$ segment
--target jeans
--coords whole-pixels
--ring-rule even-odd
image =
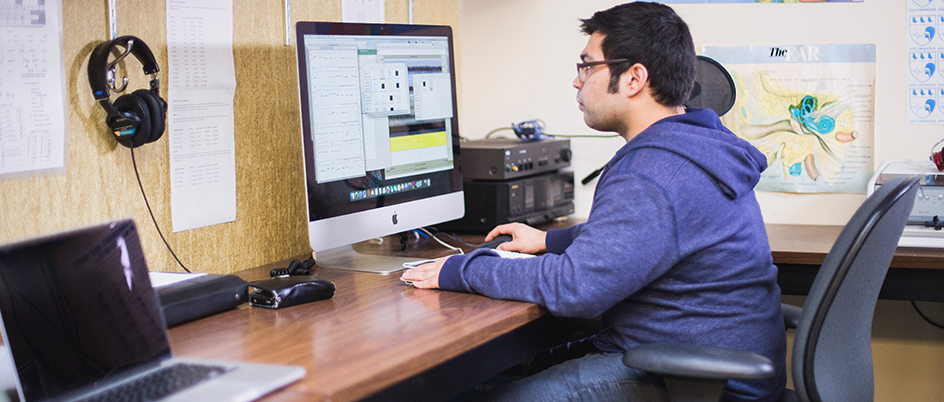
[[[517,401],[540,402],[565,401],[648,401],[668,402],[668,396],[661,378],[642,371],[626,367],[622,362],[623,353],[608,353],[596,351],[584,356],[563,362],[538,373],[477,395],[474,401]]]

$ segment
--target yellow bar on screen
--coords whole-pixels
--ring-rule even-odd
[[[393,152],[438,146],[442,146],[447,145],[447,135],[446,131],[395,137],[390,139],[391,151]]]

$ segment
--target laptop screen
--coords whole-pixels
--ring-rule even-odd
[[[160,308],[148,277],[148,271],[134,223],[129,219],[0,247],[0,315],[2,319],[4,341],[11,350],[23,395],[27,401],[51,398],[106,378],[117,371],[170,357],[170,345]]]

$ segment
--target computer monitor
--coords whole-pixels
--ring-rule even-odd
[[[300,105],[310,242],[318,266],[371,272],[388,273],[402,269],[403,259],[360,254],[353,251],[353,243],[456,219],[464,215],[452,29],[447,26],[343,23],[333,22],[297,22],[296,27]]]

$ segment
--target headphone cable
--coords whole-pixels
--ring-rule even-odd
[[[155,218],[145,193],[137,168],[134,153],[134,148],[131,148],[131,156],[135,174],[146,205],[151,218],[161,238],[165,245],[179,265],[188,273],[192,272],[184,266],[184,265],[176,255],[165,238]]]
[[[924,320],[931,325],[940,329],[944,329],[944,325],[936,323],[933,321],[926,315],[921,311],[914,300],[910,301],[914,309],[919,315]]]

